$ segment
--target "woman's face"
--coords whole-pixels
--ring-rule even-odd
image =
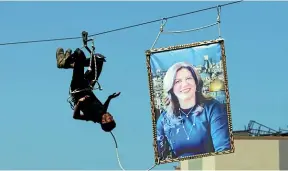
[[[196,87],[195,81],[191,73],[188,69],[184,68],[181,68],[176,74],[175,82],[173,87],[173,91],[176,96],[179,100],[186,100],[195,97]]]

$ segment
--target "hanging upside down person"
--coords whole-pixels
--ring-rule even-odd
[[[120,95],[120,92],[114,93],[108,97],[105,103],[103,105],[100,101],[94,94],[92,90],[82,91],[76,93],[72,95],[74,104],[75,105],[74,109],[73,118],[78,120],[82,120],[91,121],[95,123],[99,123],[105,132],[109,132],[113,130],[116,126],[116,122],[114,120],[112,115],[108,112],[107,112],[110,101],[114,98]],[[90,66],[90,58],[86,58],[84,52],[78,48],[72,53],[72,49],[67,49],[65,53],[62,48],[58,48],[56,53],[57,67],[66,69],[73,68],[73,74],[70,86],[71,91],[87,89],[92,85],[92,87],[96,83],[92,81],[95,79],[95,71],[94,58],[92,58],[92,63],[91,67],[84,74],[84,68]],[[106,61],[104,56],[100,54],[96,54],[96,67],[97,75],[96,79],[97,81],[102,71],[103,63]],[[82,115],[80,111],[82,111]]]

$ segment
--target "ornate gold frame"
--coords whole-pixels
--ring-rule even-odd
[[[146,51],[146,62],[148,77],[149,87],[150,97],[150,101],[152,117],[153,137],[153,144],[154,152],[155,164],[162,164],[176,162],[193,159],[211,156],[226,154],[234,153],[235,150],[233,133],[232,126],[231,111],[230,102],[230,98],[228,86],[228,80],[226,63],[226,59],[224,41],[223,39],[217,39],[215,40],[211,40],[180,45],[161,48],[152,49]],[[220,43],[221,47],[221,52],[223,63],[224,77],[225,81],[224,83],[225,87],[227,112],[228,117],[230,138],[231,150],[229,150],[221,152],[217,152],[201,154],[182,158],[160,160],[158,156],[158,152],[156,140],[156,117],[155,113],[154,96],[153,89],[152,74],[150,64],[150,60],[151,54],[167,51],[177,50],[182,49],[200,46],[204,45],[217,44],[215,43]]]

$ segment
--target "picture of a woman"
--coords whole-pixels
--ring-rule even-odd
[[[226,110],[218,101],[210,97],[205,97],[202,93],[203,82],[198,72],[190,63],[184,62],[178,62],[171,66],[167,71],[163,81],[163,85],[164,93],[167,98],[167,101],[165,111],[160,114],[156,127],[157,129],[157,147],[159,156],[161,160],[167,158],[167,146],[172,154],[172,158],[178,158],[214,152],[226,151],[231,149],[229,129],[228,118]]]

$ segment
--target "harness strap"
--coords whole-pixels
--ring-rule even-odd
[[[97,62],[95,52],[94,54],[95,48],[94,43],[94,39],[92,39],[92,50],[90,54],[90,60],[89,69],[87,70],[92,70],[92,61],[94,58],[94,66],[95,70],[94,72],[95,76],[93,81],[92,79],[93,88],[93,90],[95,85],[97,82],[97,88],[95,89],[103,90],[100,84],[97,79],[97,73],[98,75],[97,66]]]
[[[94,52],[95,52],[94,39],[90,39],[92,42],[92,52],[87,46],[87,38],[88,34],[87,32],[83,32],[82,34],[84,45],[86,48],[90,53],[90,62],[88,70],[92,71],[92,61],[94,58],[94,65],[95,69],[94,73],[95,75],[94,80],[92,80],[89,86],[89,88],[81,89],[77,89],[73,91],[71,91],[71,87],[70,86],[69,92],[69,96],[67,100],[70,104],[70,108],[71,107],[73,111],[74,109],[74,105],[75,101],[74,94],[85,91],[92,91],[96,89],[103,90],[100,84],[97,79],[97,63],[96,56]],[[94,87],[97,82],[97,88],[94,88]]]

